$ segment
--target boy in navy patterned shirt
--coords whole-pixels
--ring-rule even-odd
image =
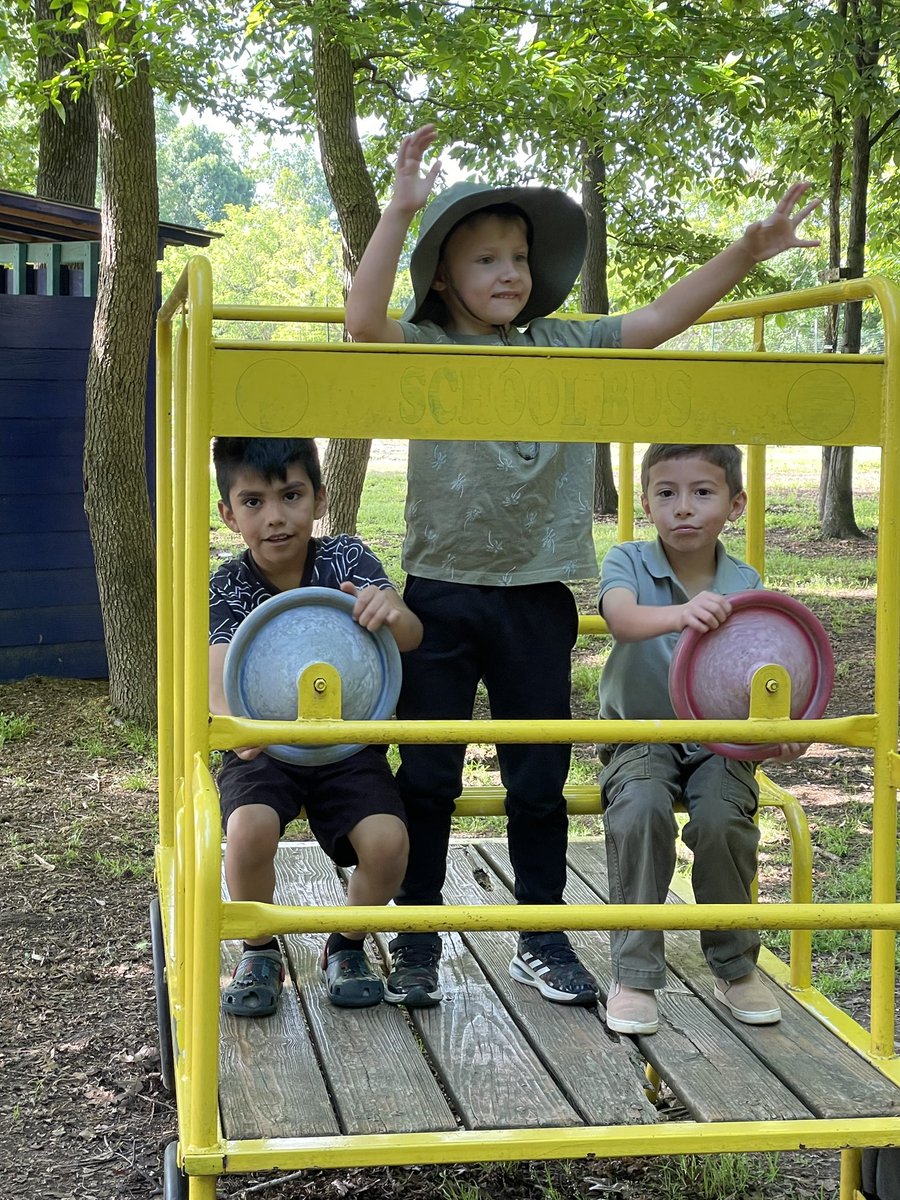
[[[314,539],[313,522],[324,514],[327,503],[314,439],[217,438],[212,452],[220,494],[219,511],[228,527],[241,535],[248,549],[216,570],[210,582],[210,711],[215,714],[229,714],[222,679],[227,648],[242,620],[265,600],[285,590],[311,585],[338,589],[355,597],[354,619],[372,632],[387,625],[402,652],[415,648],[422,639],[422,626],[391,585],[379,560],[360,539],[346,535]],[[251,746],[226,752],[218,782],[226,840],[225,868],[230,898],[271,903],[274,896],[274,858],[283,829],[304,809],[315,838],[338,865],[355,865],[348,888],[348,904],[384,904],[396,893],[407,865],[408,843],[403,807],[383,747],[365,746],[349,758],[329,764],[303,765],[280,761]],[[222,998],[225,1010],[239,1016],[264,1016],[275,1012],[284,980],[283,962],[276,938],[246,941],[242,958]],[[383,1000],[384,986],[363,951],[365,931],[329,935],[321,961],[330,1000],[340,1007],[368,1007]]]

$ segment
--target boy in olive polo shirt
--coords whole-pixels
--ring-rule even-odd
[[[642,507],[657,530],[657,539],[614,545],[602,563],[599,606],[615,641],[600,682],[600,717],[606,719],[674,719],[668,688],[668,668],[680,633],[687,627],[702,632],[719,627],[732,612],[728,594],[763,587],[754,568],[727,554],[718,537],[726,523],[742,515],[747,500],[742,483],[740,449],[729,445],[653,444],[641,462]],[[611,903],[664,903],[675,868],[675,801],[684,800],[690,816],[681,836],[694,855],[692,882],[697,903],[750,903],[759,833],[753,819],[759,798],[753,763],[724,758],[698,744],[622,744],[606,747],[601,781]],[[611,932],[613,982],[607,1006],[607,1025],[621,1034],[650,1034],[658,1029],[655,990],[666,985],[663,931],[643,929]],[[781,1020],[778,1003],[755,969],[760,943],[757,933],[747,930],[701,930],[701,944],[714,977],[714,998],[746,1024],[771,1024]],[[777,757],[788,760],[804,753],[805,746],[786,744]]]

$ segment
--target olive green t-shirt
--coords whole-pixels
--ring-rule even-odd
[[[410,441],[402,566],[409,575],[466,584],[511,586],[597,577],[597,564],[592,535],[592,509],[594,478],[594,445],[587,443],[467,441],[419,441]],[[497,335],[451,335],[432,322],[400,323],[407,343],[620,348],[621,316],[588,321],[543,318],[532,321],[526,330],[509,329],[507,343]]]

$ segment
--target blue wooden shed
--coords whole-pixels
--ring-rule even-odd
[[[0,189],[0,680],[13,680],[36,674],[75,678],[104,678],[108,673],[93,555],[83,503],[82,465],[86,374],[91,339],[99,258],[100,215],[97,209],[62,204]],[[166,245],[207,246],[214,233],[162,222],[159,228],[159,258]],[[153,446],[153,362],[148,381],[148,445]]]

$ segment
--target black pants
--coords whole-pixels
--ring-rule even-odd
[[[577,633],[577,611],[572,593],[561,583],[500,587],[445,583],[410,576],[403,598],[424,624],[424,638],[420,648],[404,656],[404,676],[396,714],[402,719],[470,719],[479,679],[485,682],[493,719],[568,719],[571,714],[571,652]],[[508,844],[516,881],[515,896],[520,903],[561,903],[566,877],[567,814],[563,793],[572,749],[568,744],[519,744],[497,746],[502,781],[507,792]],[[397,904],[440,904],[444,879],[453,805],[461,790],[465,747],[461,745],[403,745],[397,779],[407,812],[410,846],[409,866]]]

